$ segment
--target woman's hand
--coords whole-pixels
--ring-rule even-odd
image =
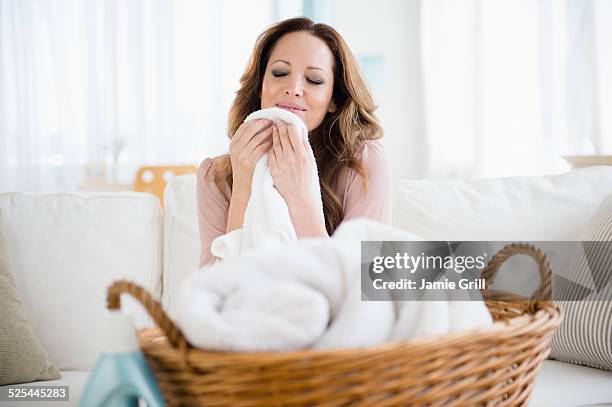
[[[295,203],[303,203],[304,200],[310,200],[309,188],[311,164],[309,158],[308,150],[310,146],[303,138],[296,126],[277,120],[272,126],[272,148],[269,154],[269,168],[274,181],[274,184],[289,206]]]
[[[256,164],[264,153],[268,152],[272,145],[272,121],[265,119],[255,119],[242,124],[231,139],[229,150],[233,174],[233,192],[245,193],[250,195],[253,175]]]
[[[287,203],[291,220],[298,238],[328,236],[324,225],[320,221],[317,206],[310,194],[311,161],[309,159],[311,152],[310,144],[305,140],[295,126],[286,124],[280,120],[273,125],[272,148],[269,153],[269,168],[276,187]]]

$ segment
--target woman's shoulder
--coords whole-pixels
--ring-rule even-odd
[[[199,180],[212,181],[218,181],[224,178],[227,172],[225,165],[229,158],[228,154],[218,156],[214,157],[208,157],[203,160],[200,164],[197,171],[197,176]]]
[[[364,156],[368,156],[372,154],[377,155],[383,154],[385,153],[384,149],[384,145],[382,139],[375,139],[371,140],[365,140],[359,149],[359,155],[363,158]]]
[[[376,139],[374,140],[365,140],[362,145],[358,150],[356,154],[355,158],[362,161],[363,164],[367,167],[376,167],[387,164],[387,159],[385,150],[384,145],[381,139]]]
[[[231,196],[231,191],[228,184],[224,181],[227,173],[227,164],[229,161],[229,155],[225,154],[217,157],[206,157],[200,164],[197,171],[197,183],[199,191],[208,195],[212,194],[227,199]],[[219,187],[223,185],[223,189]]]
[[[353,156],[356,161],[358,159],[361,171],[354,167],[344,167],[341,171],[341,181],[339,185],[340,188],[346,188],[351,185],[362,184],[364,175],[368,180],[375,176],[386,176],[389,172],[389,166],[385,151],[384,145],[380,139],[373,140],[365,140],[357,149]]]

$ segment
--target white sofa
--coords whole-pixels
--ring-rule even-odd
[[[0,209],[3,213],[10,255],[20,291],[35,331],[48,351],[50,358],[62,370],[63,378],[57,381],[33,383],[37,385],[70,385],[70,402],[63,405],[77,405],[90,371],[105,342],[104,316],[106,287],[115,279],[124,278],[134,280],[151,291],[172,314],[177,288],[186,274],[196,269],[199,251],[195,202],[195,175],[186,175],[172,179],[166,190],[163,214],[154,195],[130,192],[76,194],[69,193],[43,194],[0,193]],[[527,177],[469,181],[453,180],[403,180],[396,182],[394,196],[394,224],[431,240],[576,240],[604,196],[612,192],[612,167],[593,167],[551,177]],[[531,406],[575,406],[612,401],[612,372],[547,360],[537,378]],[[148,326],[151,322],[137,302],[126,298],[122,309],[133,316],[136,327]],[[0,401],[0,406],[11,404]]]

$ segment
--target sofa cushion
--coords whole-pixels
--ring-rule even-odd
[[[161,212],[158,198],[146,193],[116,193],[72,194],[68,193],[40,194],[6,193],[0,194],[0,209],[3,213],[10,257],[12,261],[18,288],[34,331],[47,350],[50,358],[62,370],[86,370],[92,368],[105,340],[103,320],[106,306],[106,289],[113,280],[125,278],[137,282],[159,297],[161,286]],[[149,326],[149,319],[143,309],[130,298],[125,298],[123,309],[132,316],[137,326]]]
[[[7,246],[2,219],[2,213],[0,209],[0,321],[2,321],[2,330],[0,334],[0,385],[16,383],[23,383],[41,380],[56,379],[60,378],[60,372],[48,359],[47,353],[33,332],[17,290],[15,280],[7,250]]]
[[[612,258],[610,251],[610,244],[594,243],[587,242],[612,242],[612,193],[602,202],[595,215],[582,234],[581,240],[586,242],[584,246],[585,256],[578,256],[576,261],[572,263],[569,274],[570,279],[577,281],[589,275],[600,289],[580,301],[559,301],[564,313],[563,321],[551,341],[551,357],[557,360],[589,366],[612,371],[612,300],[612,282],[610,278]],[[560,298],[576,298],[576,285],[562,284],[559,288]]]
[[[198,270],[200,250],[199,234],[198,230],[196,200],[196,177],[193,173],[172,178],[167,184],[164,194],[164,252],[163,267],[164,265],[162,303],[170,315],[174,317],[176,297],[180,284],[189,273]]]
[[[403,180],[396,183],[394,197],[393,224],[429,240],[479,240],[483,241],[524,240],[578,240],[583,228],[589,221],[602,199],[612,191],[612,167],[601,166],[574,170],[560,175],[529,177],[519,177],[473,180]]]
[[[476,180],[403,180],[396,183],[393,216],[393,224],[429,240],[456,241],[486,241],[484,252],[491,256],[504,247],[507,242],[522,241],[577,241],[583,229],[595,212],[602,199],[612,191],[612,167],[600,166],[580,169],[557,175],[524,177],[514,177]],[[515,256],[506,261],[495,279],[496,285],[525,296],[531,296],[540,283],[535,263],[528,256]],[[545,251],[552,246],[535,244]]]
[[[604,403],[612,401],[612,372],[550,360],[545,360],[535,379],[534,388],[528,407],[561,407],[592,406],[590,407],[609,405]]]

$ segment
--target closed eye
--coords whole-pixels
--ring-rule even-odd
[[[317,85],[321,85],[325,82],[314,79],[308,78],[307,77],[307,81],[312,84]],[[286,73],[272,72],[273,76],[276,77],[282,77],[287,75]]]

